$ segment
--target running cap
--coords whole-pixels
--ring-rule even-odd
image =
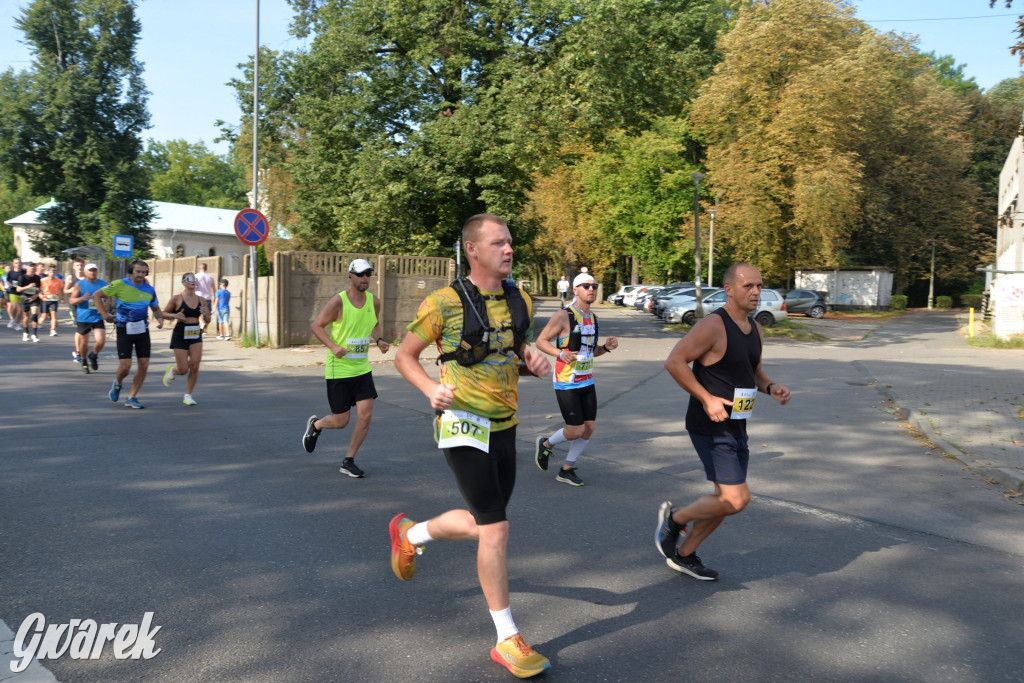
[[[90,264],[85,265],[84,270],[98,270],[98,268],[97,264],[93,263],[88,263]]]
[[[573,281],[573,289],[584,283],[597,283],[594,277],[588,273],[581,273],[577,275]]]
[[[365,259],[357,258],[351,262],[348,268],[348,273],[360,273],[369,270],[374,270],[373,266]]]

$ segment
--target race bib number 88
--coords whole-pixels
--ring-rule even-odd
[[[490,419],[464,411],[446,410],[441,413],[438,443],[438,448],[450,448],[458,446],[470,446],[487,453],[489,449]]]

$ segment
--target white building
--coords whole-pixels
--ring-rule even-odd
[[[1014,140],[1000,175],[999,185],[997,238],[995,262],[987,274],[991,304],[993,309],[993,332],[1001,337],[1024,334],[1024,202],[1024,146],[1019,135]]]
[[[176,256],[222,256],[223,275],[241,274],[242,268],[242,258],[249,248],[239,240],[234,231],[234,220],[238,210],[210,208],[154,201],[155,215],[150,225],[152,236],[152,253],[161,259]],[[43,224],[39,219],[39,211],[54,205],[52,200],[46,204],[4,222],[12,226],[15,249],[24,261],[39,261],[43,258],[32,248],[30,236]]]

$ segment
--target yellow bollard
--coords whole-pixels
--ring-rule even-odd
[[[970,306],[969,311],[969,320],[968,333],[970,338],[974,338],[975,334],[974,333],[974,308]]]

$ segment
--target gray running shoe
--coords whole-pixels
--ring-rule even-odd
[[[700,558],[695,553],[690,555],[683,557],[676,554],[672,557],[666,559],[667,565],[678,572],[691,576],[699,580],[708,581],[712,581],[717,580],[719,573],[704,566]]]
[[[658,513],[658,524],[655,537],[656,546],[660,553],[667,559],[671,558],[676,554],[680,536],[687,534],[686,526],[678,524],[671,519],[674,509],[669,501],[665,501],[660,505]]]
[[[308,453],[312,453],[315,449],[318,437],[322,430],[316,430],[314,424],[317,419],[316,415],[308,417],[306,429],[302,438],[302,443],[304,450]]]
[[[584,486],[584,482],[576,475],[576,467],[565,469],[560,469],[555,478],[556,481],[576,487]]]
[[[341,473],[346,474],[350,477],[355,478],[365,478],[365,472],[357,466],[352,458],[345,458],[339,470]]]

